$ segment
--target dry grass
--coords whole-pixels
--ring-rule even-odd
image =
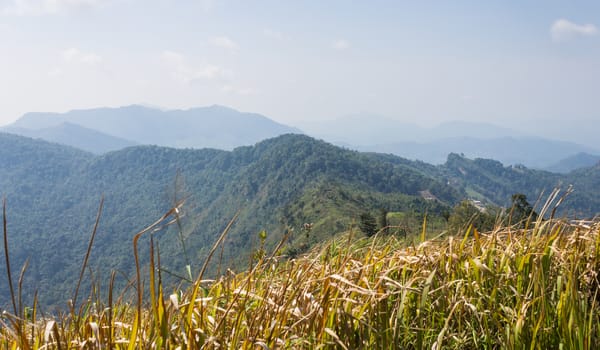
[[[323,245],[304,257],[290,260],[275,255],[256,260],[248,271],[237,274],[230,271],[216,281],[202,280],[202,273],[188,290],[165,294],[152,250],[148,278],[149,298],[128,303],[121,300],[113,301],[112,287],[108,303],[95,299],[64,315],[49,319],[39,317],[34,307],[30,316],[22,310],[4,314],[0,322],[0,348],[13,349],[110,349],[153,349],[163,348],[198,349],[377,348],[386,349],[397,348],[546,349],[550,348],[591,349],[600,344],[600,316],[597,274],[600,270],[600,224],[575,226],[563,221],[538,221],[532,230],[516,230],[508,227],[485,233],[470,230],[460,236],[445,236],[408,246],[392,237],[352,240],[351,234]],[[141,276],[136,282],[139,299],[143,294]],[[161,219],[168,222],[175,210]],[[227,229],[214,247],[213,251],[226,234]]]

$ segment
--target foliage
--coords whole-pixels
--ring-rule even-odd
[[[380,208],[378,212],[378,224],[380,229],[383,233],[388,234],[389,232],[388,211],[388,210],[384,208]]]
[[[450,182],[455,186],[464,188],[470,197],[503,206],[507,207],[511,205],[510,198],[515,193],[522,193],[531,198],[539,198],[544,191],[550,191],[556,187],[560,187],[565,180],[563,175],[555,174],[543,171],[529,169],[522,166],[503,166],[500,162],[487,159],[477,159],[471,160],[455,154],[450,154],[446,163],[441,167],[441,171],[448,177]]]
[[[489,231],[493,229],[498,219],[496,211],[492,207],[481,209],[478,208],[468,200],[463,200],[453,208],[448,220],[448,231],[452,234],[466,231],[469,227],[473,227],[480,231]]]
[[[356,152],[346,150],[301,135],[287,135],[264,141],[252,147],[241,147],[231,152],[214,150],[182,150],[151,146],[133,147],[99,156],[44,142],[0,133],[0,191],[6,195],[8,203],[9,233],[15,237],[12,252],[14,264],[20,267],[28,260],[29,267],[22,283],[32,288],[25,290],[24,299],[32,303],[35,289],[39,291],[38,300],[44,306],[59,306],[70,292],[80,271],[77,265],[87,248],[87,236],[94,225],[99,198],[104,194],[104,213],[100,220],[88,271],[107,284],[111,270],[121,271],[114,281],[119,288],[125,286],[135,273],[133,259],[125,244],[138,228],[162,213],[179,199],[187,200],[177,225],[140,238],[140,247],[154,239],[161,252],[163,271],[169,271],[163,282],[169,287],[189,281],[189,271],[197,271],[209,248],[207,244],[227,225],[227,219],[239,211],[239,217],[220,253],[224,265],[210,268],[207,274],[213,276],[227,268],[238,269],[246,267],[260,241],[255,234],[263,229],[270,233],[264,243],[265,249],[273,248],[289,229],[299,233],[303,223],[315,223],[309,238],[291,236],[290,240],[299,251],[305,251],[315,244],[349,228],[362,212],[384,207],[401,210],[411,207],[435,211],[460,198],[460,194],[438,180],[412,169]],[[420,192],[427,190],[442,199],[431,204],[420,197]],[[0,308],[7,305],[8,287],[0,283]],[[150,256],[142,250],[139,257],[142,264],[148,264]]]
[[[112,270],[120,271],[113,281],[118,289],[126,286],[135,274],[135,265],[127,243],[138,228],[164,212],[180,199],[186,199],[177,224],[142,237],[138,245],[147,246],[152,238],[160,251],[164,286],[187,285],[210,250],[208,244],[228,223],[227,219],[239,212],[239,216],[219,254],[223,264],[209,267],[206,276],[213,277],[226,269],[239,270],[247,266],[256,248],[272,249],[285,235],[288,239],[286,247],[297,254],[305,252],[315,244],[332,238],[338,233],[356,227],[362,212],[376,213],[381,208],[389,209],[389,226],[407,224],[400,228],[389,227],[391,232],[417,233],[425,221],[427,230],[433,225],[438,232],[446,228],[441,216],[464,198],[473,196],[489,203],[509,206],[512,193],[523,193],[529,198],[537,198],[542,190],[552,189],[557,182],[573,183],[575,190],[562,207],[574,217],[591,217],[599,211],[600,169],[592,168],[563,176],[521,168],[507,167],[490,160],[470,160],[457,156],[449,157],[448,164],[438,167],[389,155],[368,154],[346,150],[302,135],[286,135],[232,151],[177,149],[150,146],[132,147],[98,157],[72,148],[0,133],[0,192],[7,197],[8,232],[15,238],[11,245],[13,266],[21,267],[28,261],[28,269],[23,279],[25,303],[32,304],[36,289],[38,301],[43,306],[61,306],[77,281],[80,271],[78,263],[87,251],[89,234],[94,226],[99,200],[104,195],[104,207],[86,272],[104,284],[109,284]],[[0,283],[0,308],[9,305],[9,286]],[[150,254],[142,249],[139,258],[141,265],[149,264]],[[256,234],[262,230],[270,233],[263,243]],[[310,234],[301,229],[306,222],[312,224]],[[82,284],[82,290],[92,288],[92,283]],[[0,261],[0,271],[6,264]]]
[[[528,226],[528,222],[534,222],[538,219],[538,215],[533,209],[532,205],[527,201],[527,197],[523,193],[512,194],[511,201],[512,201],[510,218],[512,223],[519,225],[522,229]]]
[[[370,237],[374,235],[377,231],[377,224],[375,219],[370,213],[366,212],[360,215],[360,222],[359,226],[361,230],[366,236]]]

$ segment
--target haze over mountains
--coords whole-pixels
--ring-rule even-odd
[[[137,145],[137,143],[78,125],[70,122],[65,121],[59,124],[40,128],[34,127],[27,128],[18,126],[19,122],[1,129],[4,131],[10,133],[67,145],[72,146],[87,151],[99,154],[121,149],[127,147]]]
[[[297,129],[277,123],[259,114],[239,112],[229,108],[216,105],[185,110],[163,110],[137,105],[115,108],[101,108],[81,110],[73,110],[66,113],[27,113],[14,123],[4,128],[4,131],[43,139],[69,145],[96,153],[103,153],[107,150],[114,150],[136,144],[156,145],[180,148],[212,148],[228,150],[244,145],[251,145],[264,139],[287,133],[300,133]],[[94,143],[87,142],[91,129],[97,132],[92,137]],[[75,129],[75,125],[86,129]],[[81,137],[81,133],[87,133],[86,137]],[[70,133],[62,132],[68,128]]]
[[[415,159],[435,164],[444,164],[449,153],[463,154],[468,157],[495,159],[507,165],[521,164],[531,167],[565,173],[580,167],[590,166],[597,162],[592,158],[580,158],[579,162],[561,161],[580,153],[600,156],[600,151],[593,146],[545,138],[528,133],[487,123],[457,121],[447,122],[431,127],[422,127],[416,124],[403,122],[373,114],[356,114],[333,120],[315,123],[304,123],[301,127],[310,135],[322,138],[336,144],[363,151],[390,153],[411,159]]]
[[[511,129],[501,127],[487,123],[463,122],[459,121],[447,122],[431,127],[422,127],[414,123],[408,123],[375,114],[361,113],[350,115],[335,119],[316,122],[303,122],[300,127],[307,132],[336,142],[353,144],[359,146],[364,146],[378,144],[390,144],[401,141],[414,142],[427,142],[450,137],[475,136],[486,139],[502,136],[526,136]]]
[[[230,108],[216,105],[185,110],[165,110],[137,105],[115,108],[101,108],[71,111],[66,113],[27,113],[14,123],[1,129],[7,132],[68,145],[98,154],[116,150],[135,145],[156,145],[180,148],[210,148],[230,150],[240,146],[252,145],[262,140],[288,133],[303,133],[355,150],[393,154],[407,158],[434,164],[443,164],[450,153],[463,154],[467,157],[495,159],[506,165],[524,165],[528,167],[564,173],[583,167],[591,166],[600,160],[600,151],[592,146],[544,138],[493,124],[455,121],[427,128],[372,114],[357,114],[334,120],[301,123],[300,128],[284,125],[259,114],[240,112]]]

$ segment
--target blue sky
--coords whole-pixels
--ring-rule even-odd
[[[484,121],[506,126],[553,128],[558,132],[567,125],[600,119],[600,1],[258,1],[191,0],[0,0],[0,124],[9,123],[28,111],[66,111],[71,109],[144,103],[172,109],[221,104],[241,110],[261,113],[281,122],[293,124],[363,112],[373,113],[426,126],[448,120]]]

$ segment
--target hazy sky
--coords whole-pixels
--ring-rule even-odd
[[[284,123],[334,118],[357,112],[375,113],[423,125],[456,119],[493,122],[502,125],[558,125],[600,119],[600,1],[545,0],[541,1],[348,1],[105,0],[0,0],[0,124],[9,123],[28,111],[66,111],[71,109],[144,103],[169,108],[183,108],[220,104],[241,110],[261,113]]]

